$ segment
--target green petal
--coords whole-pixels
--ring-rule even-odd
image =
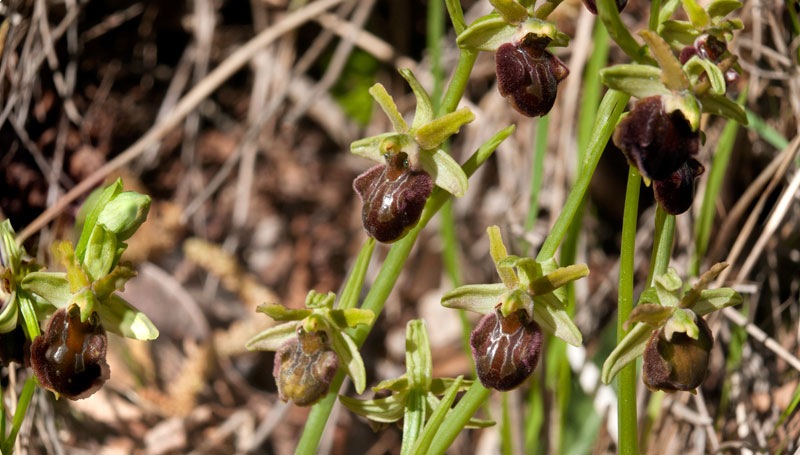
[[[712,312],[723,309],[723,308],[740,304],[743,300],[741,294],[730,288],[722,288],[718,289],[701,291],[699,298],[691,309],[701,317]]]
[[[711,87],[709,93],[717,95],[724,95],[726,91],[726,83],[724,75],[717,65],[706,59],[702,59],[695,55],[684,64],[685,72],[692,78],[694,86],[699,83],[701,75],[706,74]]]
[[[289,309],[279,304],[262,304],[257,307],[256,311],[264,314],[277,321],[299,321],[309,316],[312,312],[312,310],[304,309]]]
[[[432,153],[423,152],[418,155],[423,169],[429,174],[434,181],[435,185],[443,189],[456,197],[460,197],[464,195],[468,187],[468,180],[460,165],[446,152],[441,149],[437,149]]]
[[[106,301],[110,295],[119,290],[123,290],[126,282],[137,275],[136,271],[126,266],[121,266],[117,265],[111,272],[97,280],[96,282],[92,284],[92,288],[100,302]]]
[[[21,284],[22,288],[40,297],[49,302],[53,305],[60,308],[66,306],[72,296],[69,283],[66,277],[66,273],[60,272],[33,272],[26,275]]]
[[[647,30],[643,30],[639,33],[649,46],[651,52],[662,70],[661,81],[668,89],[675,91],[681,91],[690,89],[689,81],[683,70],[679,60],[675,57],[666,41],[653,31]]]
[[[362,394],[366,386],[366,374],[364,364],[359,352],[357,346],[350,336],[339,330],[331,330],[329,334],[332,339],[332,348],[340,358],[340,364],[344,369],[348,376],[352,379],[356,392]]]
[[[406,393],[402,393],[379,399],[361,400],[341,395],[339,397],[340,402],[351,411],[376,422],[389,423],[397,422],[404,416]]]
[[[398,109],[392,97],[388,93],[383,85],[379,83],[375,83],[369,90],[369,92],[387,116],[392,124],[396,133],[406,133],[410,130]]]
[[[412,124],[411,129],[415,130],[421,126],[428,123],[433,119],[434,115],[433,107],[431,99],[429,95],[416,78],[411,70],[406,68],[401,68],[399,71],[401,75],[407,82],[413,91],[416,101],[416,108]],[[408,130],[402,131],[407,132]]]
[[[410,387],[426,391],[429,390],[432,376],[432,360],[428,335],[424,320],[410,320],[406,329],[406,363],[407,375]]]
[[[612,89],[620,91],[640,99],[656,95],[667,95],[671,93],[664,85],[661,81],[661,69],[649,65],[629,64],[620,64],[601,70],[600,73],[601,79],[606,86]]]
[[[628,364],[644,353],[646,345],[654,329],[650,325],[639,323],[619,342],[614,350],[607,358],[603,365],[601,375],[601,379],[604,384],[609,384],[620,370]]]
[[[486,314],[494,310],[494,309],[500,301],[501,295],[509,290],[502,282],[496,284],[486,284],[468,285],[462,286],[445,293],[440,303],[447,308],[461,309]]]
[[[534,296],[534,320],[545,330],[569,344],[579,347],[582,343],[582,335],[566,311],[563,304],[554,294],[550,293],[542,296]]]
[[[358,325],[367,325],[372,324],[375,318],[375,314],[370,310],[355,308],[351,308],[346,310],[342,310],[338,309],[330,311],[329,316],[332,321],[341,329],[356,327]]]
[[[129,338],[140,340],[152,340],[158,338],[159,332],[153,323],[145,314],[134,307],[119,295],[114,294],[109,297],[106,303],[102,305],[98,311],[102,325],[108,330],[119,335]]]
[[[422,150],[432,150],[437,148],[451,136],[457,133],[462,126],[473,121],[476,118],[469,108],[462,108],[436,119],[425,122],[414,130],[414,138]]]
[[[249,340],[245,345],[246,349],[253,351],[278,351],[287,341],[296,336],[296,330],[299,323],[295,321],[277,325],[261,332]]]
[[[503,44],[514,40],[519,33],[519,29],[516,26],[508,24],[498,13],[492,13],[476,20],[458,36],[457,43],[459,47],[475,50],[493,52]]]
[[[499,227],[494,225],[487,228],[487,234],[489,238],[490,246],[490,255],[495,263],[496,269],[502,281],[509,290],[517,287],[519,283],[519,279],[511,266],[501,265],[501,263],[508,255],[507,250],[503,242]]]
[[[679,47],[692,45],[701,34],[689,21],[667,20],[660,25],[659,34],[674,47]]]
[[[530,290],[536,295],[541,295],[552,292],[557,289],[569,283],[589,275],[589,270],[587,264],[577,264],[559,268],[554,271],[549,273],[544,276],[537,278],[531,283]]]
[[[654,303],[642,303],[634,307],[624,325],[625,330],[627,330],[629,325],[632,325],[636,323],[645,323],[653,327],[659,327],[665,323],[672,315],[675,311],[677,307],[664,306]]]
[[[748,123],[747,117],[743,108],[734,101],[722,95],[706,94],[700,100],[700,104],[702,108],[702,112],[709,113],[725,117],[736,121],[743,125],[747,125]]]

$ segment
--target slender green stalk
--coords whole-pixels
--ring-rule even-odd
[[[401,446],[401,455],[407,455],[411,454],[415,444],[424,426],[425,420],[425,404],[426,402],[425,393],[415,386],[410,390],[407,404],[404,415],[403,424],[403,434]]]
[[[531,172],[529,204],[525,227],[526,232],[532,230],[535,223],[538,218],[539,210],[539,196],[541,189],[543,178],[545,157],[547,153],[548,136],[550,117],[549,114],[538,119],[536,125]],[[524,250],[530,249],[526,241]]]
[[[649,273],[647,283],[648,286],[652,285],[654,278],[666,272],[670,261],[675,229],[675,216],[669,214],[659,205],[656,210],[655,225],[654,244],[652,253]]]
[[[17,402],[17,406],[13,418],[11,431],[9,435],[5,440],[0,448],[0,453],[12,455],[15,442],[25,417],[36,387],[36,379],[32,376],[27,379]]]
[[[344,286],[338,302],[338,308],[343,309],[347,309],[357,307],[358,299],[362,287],[365,274],[370,262],[376,243],[375,238],[369,237],[362,247]]]
[[[530,384],[530,391],[528,397],[529,411],[525,423],[525,453],[540,453],[540,432],[545,419],[544,407],[538,404],[544,402],[543,389],[537,375],[536,374]]]
[[[538,254],[536,260],[541,261],[554,257],[557,250],[576,214],[580,208],[595,169],[620,116],[624,109],[629,98],[629,95],[613,90],[608,90],[602,100],[598,109],[595,125],[596,134],[592,136],[582,167],[582,171],[575,183],[556,222],[544,242]]]
[[[513,444],[512,425],[509,407],[509,393],[502,393],[502,414],[500,431],[501,445],[501,454],[506,455],[510,455],[515,454]]]
[[[624,209],[619,271],[618,311],[617,328],[617,342],[621,341],[627,333],[624,329],[624,324],[627,320],[632,310],[634,302],[634,269],[635,241],[637,225],[639,194],[641,182],[641,176],[635,167],[631,166],[629,170]],[[636,397],[636,363],[631,363],[620,371],[618,378],[618,412],[619,454],[633,455],[638,453],[638,443]]]
[[[444,36],[444,4],[440,1],[428,1],[426,29],[426,45],[431,64],[430,70],[433,77],[433,85],[430,93],[433,105],[434,111],[438,113],[443,88],[444,74],[442,63],[442,40]]]
[[[459,402],[454,408],[450,415],[441,426],[436,438],[431,445],[429,453],[435,455],[444,453],[477,410],[490,396],[491,390],[482,386],[479,381],[475,381]]]
[[[651,0],[650,10],[650,14],[648,28],[653,31],[658,31],[660,13],[661,7],[661,0]]]
[[[649,56],[645,47],[638,44],[622,21],[618,10],[616,4],[615,0],[597,0],[596,4],[599,17],[605,25],[610,36],[631,59],[638,63],[656,63]]]

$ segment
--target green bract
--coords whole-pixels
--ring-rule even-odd
[[[306,297],[305,309],[292,310],[278,304],[263,304],[256,309],[277,321],[286,322],[262,331],[245,343],[248,350],[271,351],[278,351],[289,341],[296,337],[298,328],[302,328],[305,332],[324,332],[331,345],[330,348],[336,353],[345,371],[351,378],[357,391],[362,393],[366,385],[366,375],[364,365],[355,342],[345,330],[363,324],[370,325],[375,318],[372,311],[354,308],[334,309],[335,293],[322,294],[312,290]]]
[[[517,310],[523,310],[546,331],[574,346],[579,346],[582,342],[582,335],[569,316],[564,303],[564,285],[588,275],[588,267],[584,264],[559,267],[554,258],[540,263],[532,259],[508,255],[497,226],[492,226],[487,229],[490,241],[490,251],[502,283],[498,284],[467,285],[457,288],[445,294],[442,299],[442,305],[451,308],[457,308],[485,314],[493,312],[498,306],[505,317]]]
[[[412,320],[407,324],[406,339],[406,374],[397,379],[383,381],[372,389],[376,392],[386,391],[392,394],[383,398],[361,400],[340,395],[339,399],[351,411],[378,423],[392,423],[404,419],[403,453],[425,454],[441,424],[450,410],[457,393],[465,390],[473,383],[460,377],[454,378],[432,378],[432,362],[428,336],[424,321],[420,320]],[[472,418],[466,426],[471,428],[491,426],[494,422]]]
[[[741,303],[743,299],[739,293],[729,288],[710,290],[705,289],[728,264],[719,263],[703,274],[695,285],[687,290],[675,270],[670,268],[666,273],[655,278],[654,285],[646,289],[640,296],[639,303],[632,311],[626,325],[636,324],[617,346],[604,363],[600,379],[607,385],[623,367],[644,353],[645,347],[653,332],[663,328],[665,337],[669,342],[675,333],[682,333],[692,339],[697,340],[699,335],[698,318],[717,310]]]
[[[433,178],[435,185],[458,197],[462,196],[467,190],[467,177],[459,165],[441,146],[449,137],[458,132],[461,127],[474,119],[474,115],[467,107],[435,119],[431,99],[409,69],[401,69],[400,73],[409,84],[416,98],[416,109],[412,124],[408,125],[399,111],[393,99],[381,84],[376,84],[368,90],[391,121],[394,132],[381,134],[356,141],[351,144],[351,153],[382,163],[386,163],[386,156],[402,152],[408,155],[410,170],[424,170]]]

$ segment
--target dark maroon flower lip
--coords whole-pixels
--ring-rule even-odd
[[[557,94],[558,84],[569,75],[569,70],[563,62],[546,50],[546,46],[550,43],[551,39],[546,37],[540,37],[530,34],[521,41],[516,43],[505,43],[498,48],[495,55],[496,71],[499,92],[504,97],[508,99],[514,109],[524,115],[531,117],[546,115],[553,107]]]
[[[306,332],[302,328],[298,330],[298,336],[287,341],[276,353],[273,371],[281,400],[290,401],[299,406],[309,406],[317,402],[327,394],[332,380],[338,368],[339,363],[337,354],[330,348],[325,332]]]
[[[703,318],[697,317],[696,323],[699,329],[699,336],[696,340],[681,332],[673,333],[671,340],[667,340],[664,333],[664,328],[654,331],[646,345],[643,357],[643,370],[642,377],[645,384],[650,390],[661,390],[666,392],[685,391],[692,391],[701,385],[707,374],[709,357],[714,342],[712,332]]]
[[[497,309],[495,312],[485,315],[471,333],[470,343],[478,377],[485,387],[503,391],[514,389],[522,384],[530,375],[536,367],[540,356],[543,337],[541,329],[536,322],[529,318],[523,309],[505,316]]]
[[[694,198],[695,182],[697,178],[704,173],[705,169],[697,160],[691,158],[685,162],[671,175],[667,179],[653,181],[654,196],[668,214],[678,215],[687,211],[691,206]]]
[[[387,163],[375,166],[356,178],[353,185],[363,203],[362,214],[362,222],[368,234],[383,243],[390,243],[400,239],[419,221],[423,208],[433,190],[434,182],[430,175],[423,170],[411,170],[405,153],[401,152],[387,158]]]
[[[107,335],[94,312],[86,322],[80,321],[80,310],[76,304],[68,308],[61,308],[52,314],[45,331],[34,339],[31,345],[31,366],[35,375],[43,387],[69,399],[75,400],[85,398],[98,391],[110,376],[110,370],[106,361],[107,343]]]

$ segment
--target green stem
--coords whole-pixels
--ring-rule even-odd
[[[596,4],[599,17],[605,26],[610,36],[631,59],[638,63],[656,64],[654,60],[650,58],[645,47],[638,44],[622,21],[618,10],[616,4],[615,0],[597,0]]]
[[[631,166],[629,170],[624,209],[621,246],[618,299],[617,342],[621,341],[627,333],[623,327],[633,308],[634,296],[634,271],[635,241],[637,224],[639,195],[641,180],[641,176],[635,167]],[[627,455],[638,454],[636,394],[636,363],[632,362],[621,370],[618,376],[618,409],[619,453]]]
[[[656,211],[654,241],[653,250],[651,256],[651,262],[647,285],[651,286],[655,277],[665,273],[669,265],[673,242],[675,226],[675,216],[668,214],[659,204]]]
[[[425,393],[415,386],[409,393],[403,420],[403,433],[401,447],[401,455],[407,455],[411,454],[415,444],[424,426],[425,420],[425,405],[426,401]]]
[[[531,175],[529,205],[525,228],[528,232],[532,230],[535,223],[538,218],[539,206],[539,196],[543,179],[545,157],[547,152],[548,136],[550,115],[545,115],[537,120],[535,134],[533,155],[531,171]],[[524,251],[529,250],[526,241]]]
[[[630,95],[613,90],[608,90],[602,100],[598,109],[595,125],[596,134],[592,137],[581,168],[582,170],[575,183],[556,222],[544,242],[537,256],[536,260],[540,262],[554,257],[557,250],[580,208],[599,160],[622,112],[625,108]]]
[[[651,0],[650,13],[648,28],[653,31],[658,31],[660,13],[661,5],[661,0]]]
[[[36,387],[36,379],[32,376],[27,379],[17,402],[17,407],[14,414],[13,419],[11,432],[0,447],[0,453],[12,455],[15,442],[25,417]]]
[[[443,454],[450,446],[460,432],[482,404],[490,397],[491,390],[482,386],[479,381],[475,381],[462,398],[442,425],[436,438],[431,445],[429,452],[431,454]]]

